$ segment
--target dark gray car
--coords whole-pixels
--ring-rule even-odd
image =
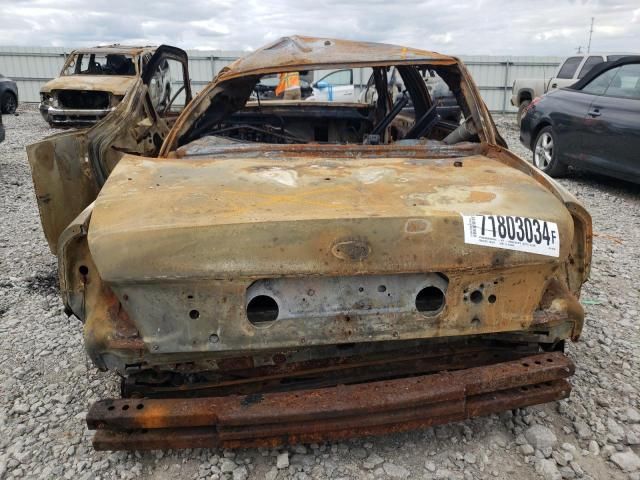
[[[593,68],[586,76],[572,86],[556,90],[532,101],[521,120],[520,141],[533,152],[533,163],[544,172],[551,176],[560,176],[566,173],[568,166],[640,183],[640,163],[637,158],[640,147],[640,56],[628,56],[613,62],[602,63]]]
[[[18,105],[18,88],[15,81],[0,74],[0,111],[4,114],[10,114],[15,113]]]

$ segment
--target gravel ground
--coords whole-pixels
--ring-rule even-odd
[[[42,234],[24,146],[51,133],[34,107],[23,106],[17,116],[4,116],[8,138],[0,147],[0,480],[18,478],[157,478],[307,479],[312,478],[351,479],[387,478],[484,479],[585,478],[640,479],[640,335],[638,319],[640,281],[640,193],[637,186],[595,176],[575,175],[560,182],[585,203],[593,216],[595,237],[591,280],[584,286],[582,299],[587,312],[583,339],[567,349],[577,365],[572,396],[569,400],[418,432],[332,444],[300,446],[287,449],[230,451],[197,449],[177,452],[107,453],[93,451],[83,420],[90,402],[118,393],[116,376],[97,372],[83,352],[80,322],[64,315],[57,291],[56,264]],[[496,117],[498,126],[513,149],[528,159],[531,154],[519,145],[512,116]]]

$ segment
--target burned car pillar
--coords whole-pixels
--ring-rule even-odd
[[[562,352],[565,341],[579,339],[584,315],[577,298],[588,273],[591,255],[591,217],[567,191],[507,150],[469,74],[457,58],[397,46],[289,36],[229,65],[184,111],[166,137],[157,158],[127,155],[120,159],[94,201],[62,234],[57,246],[63,296],[68,309],[83,321],[86,348],[97,367],[120,373],[124,398],[97,402],[86,417],[97,449],[270,446],[407,430],[568,397],[573,364]],[[358,65],[373,68],[377,93],[370,102],[326,102],[260,98],[260,79],[285,72],[348,68]],[[464,118],[458,123],[441,118],[420,73],[429,68],[452,92]],[[394,98],[387,93],[386,72],[395,67],[405,89]]]

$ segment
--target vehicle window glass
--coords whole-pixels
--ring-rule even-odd
[[[615,61],[630,55],[608,55],[607,57],[607,61]]]
[[[338,70],[340,71],[333,72],[323,77],[319,82],[325,82],[333,86],[348,85],[352,85],[352,70]]]
[[[603,63],[603,61],[602,57],[598,56],[592,56],[588,57],[583,66],[578,76],[579,79],[583,78],[594,66],[598,64]]]
[[[565,62],[558,73],[557,78],[564,79],[571,79],[575,73],[578,67],[582,60],[582,57],[569,57]]]
[[[640,64],[626,64],[614,70],[618,71],[609,84],[604,94],[605,96],[640,99]]]
[[[581,89],[583,92],[597,95],[601,95],[605,92],[611,81],[615,76],[620,67],[616,67],[618,68],[611,69],[604,72],[595,78]]]

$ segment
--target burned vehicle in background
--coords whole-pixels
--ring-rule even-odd
[[[44,119],[53,127],[90,126],[106,116],[118,106],[128,91],[142,76],[157,47],[153,46],[140,47],[132,46],[110,45],[74,50],[67,58],[59,76],[43,85],[40,91],[41,101],[39,109]],[[158,105],[167,105],[171,100],[171,75],[168,63],[154,67],[154,75],[148,85],[153,101]]]
[[[122,398],[99,400],[86,416],[96,449],[132,449],[275,446],[285,443],[316,442],[419,428],[568,397],[574,365],[563,353],[565,341],[580,338],[584,314],[577,298],[590,269],[592,220],[578,201],[552,180],[508,150],[464,65],[457,58],[400,46],[289,36],[256,51],[226,67],[186,108],[167,135],[157,158],[123,155],[94,201],[73,219],[55,241],[65,309],[83,321],[86,350],[98,369],[116,371],[122,378]],[[251,100],[260,78],[284,72],[348,68],[355,65],[373,68],[377,95],[374,103]],[[442,121],[420,73],[426,68],[439,74],[454,94],[463,117],[458,123]],[[389,94],[387,73],[396,67],[406,89],[394,100]],[[411,116],[402,113],[409,100],[414,108]],[[48,203],[38,203],[46,218]]]
[[[43,230],[52,252],[56,254],[58,239],[66,227],[94,200],[112,170],[124,154],[153,157],[158,154],[163,141],[186,104],[190,103],[192,96],[188,68],[188,58],[186,52],[175,47],[163,45],[157,48],[152,56],[145,61],[145,70],[141,76],[136,78],[114,110],[110,114],[90,128],[59,133],[27,147],[27,154],[32,174]],[[154,81],[169,64],[172,71],[174,92],[169,102],[162,102],[161,98],[154,95]]]

